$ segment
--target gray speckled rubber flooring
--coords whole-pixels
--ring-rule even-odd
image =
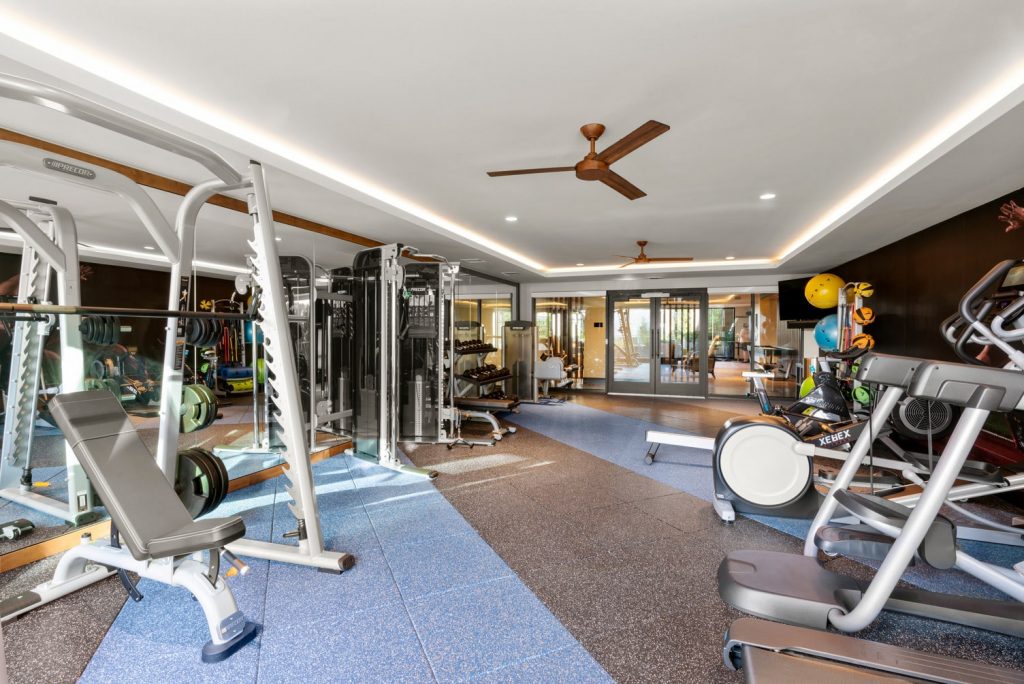
[[[126,594],[116,577],[111,577],[26,614],[3,626],[3,638],[10,684],[62,684],[76,682],[126,600]],[[35,586],[51,579],[59,557],[52,557],[3,574],[4,593],[15,593]]]
[[[493,447],[448,451],[444,446],[404,445],[415,464],[439,469],[438,488],[606,670],[619,682],[737,682],[743,677],[723,666],[721,648],[724,631],[741,613],[724,604],[718,596],[717,567],[728,552],[747,548],[801,553],[802,541],[743,516],[732,525],[721,524],[708,502],[522,427]],[[858,636],[897,645],[1018,668],[1024,667],[1024,640],[924,619],[887,613]],[[858,563],[841,558],[831,562],[832,569],[866,580],[873,571]]]

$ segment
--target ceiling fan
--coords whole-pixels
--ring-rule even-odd
[[[655,262],[685,262],[692,261],[694,257],[651,257],[645,254],[645,248],[648,243],[646,240],[639,240],[635,243],[640,247],[640,254],[634,257],[622,255],[614,255],[623,258],[631,260],[618,268],[623,268],[638,264],[645,264]]]
[[[486,172],[489,177],[575,171],[577,179],[591,181],[598,180],[633,201],[647,195],[644,192],[609,168],[613,163],[669,130],[669,126],[654,120],[650,120],[599,153],[596,152],[596,142],[605,130],[605,125],[598,123],[585,124],[580,129],[583,136],[590,142],[590,152],[574,166],[494,171]]]

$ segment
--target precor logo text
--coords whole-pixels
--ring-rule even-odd
[[[96,175],[93,170],[75,165],[64,161],[51,158],[44,158],[44,165],[49,169],[91,180],[95,179]]]

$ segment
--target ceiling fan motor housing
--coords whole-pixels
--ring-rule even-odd
[[[584,159],[575,166],[575,171],[577,178],[581,180],[592,181],[600,180],[608,172],[608,163],[594,159]]]

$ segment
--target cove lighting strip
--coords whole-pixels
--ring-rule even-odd
[[[56,34],[44,27],[5,8],[0,10],[0,34],[128,90],[356,191],[413,219],[417,224],[443,234],[472,242],[485,250],[549,276],[622,271],[617,264],[576,267],[549,267],[483,234],[450,220],[383,187],[256,126],[203,103],[76,42],[72,36]],[[775,257],[724,261],[715,260],[637,265],[628,270],[719,268],[760,265],[775,268],[820,237],[841,225],[897,185],[1024,100],[1024,63],[1019,63],[989,84],[939,125],[887,164],[808,226]]]
[[[167,258],[161,254],[153,252],[143,252],[103,245],[79,243],[79,255],[108,256],[121,256],[157,265],[168,266]],[[242,274],[250,272],[246,268],[234,265],[195,259],[193,263],[197,269],[232,274]],[[7,243],[20,245],[24,242],[20,235],[13,233],[0,232],[0,240]]]
[[[1024,101],[1024,62],[1019,62],[977,93],[938,125],[883,167],[809,226],[776,257],[776,262],[781,262],[822,234],[836,228],[868,205],[960,143]]]

